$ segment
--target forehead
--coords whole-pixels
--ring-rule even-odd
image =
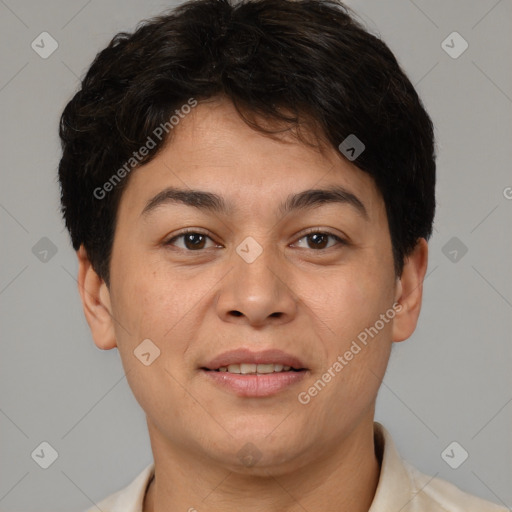
[[[224,198],[230,213],[241,210],[252,211],[267,211],[274,208],[276,213],[282,213],[283,204],[290,195],[301,191],[339,186],[362,201],[370,216],[375,208],[382,209],[383,202],[371,176],[357,168],[354,164],[341,157],[338,151],[331,147],[315,148],[300,141],[290,132],[281,132],[278,138],[271,138],[249,126],[240,116],[230,100],[216,99],[198,105],[175,126],[167,144],[151,162],[133,171],[121,200],[119,216],[141,214],[149,200],[167,187],[207,191]]]

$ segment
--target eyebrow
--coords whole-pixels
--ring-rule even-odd
[[[148,200],[140,215],[145,217],[160,207],[169,204],[182,204],[205,211],[227,215],[233,214],[233,207],[225,201],[223,197],[213,193],[199,190],[188,190],[172,187],[168,187]],[[346,204],[352,207],[367,220],[369,219],[368,213],[362,201],[354,194],[341,186],[332,186],[322,189],[310,189],[289,196],[278,208],[278,212],[283,216],[295,211],[308,209],[331,203]]]

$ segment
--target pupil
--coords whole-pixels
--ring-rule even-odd
[[[204,239],[203,235],[195,233],[190,234],[186,235],[186,239],[185,237],[187,247],[190,248],[189,243],[193,248],[197,248],[201,245],[202,246]],[[196,239],[196,241],[193,240]]]
[[[313,239],[313,244],[315,244],[316,248],[321,247],[319,248],[324,248],[326,244],[326,235],[316,233],[311,235],[310,236],[312,241]],[[320,238],[320,242],[319,244],[319,240]],[[323,241],[324,243],[321,242]]]

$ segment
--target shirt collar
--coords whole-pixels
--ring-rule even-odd
[[[411,481],[410,476],[389,432],[379,422],[374,422],[374,433],[375,449],[377,457],[381,460],[381,467],[379,479],[374,499],[368,512],[380,512],[384,510],[399,510],[404,511],[407,505],[411,500]]]
[[[153,461],[125,488],[118,492],[113,497],[113,504],[110,512],[142,512],[143,508],[143,502],[148,485],[154,474],[155,465]],[[104,510],[109,510],[107,506]]]

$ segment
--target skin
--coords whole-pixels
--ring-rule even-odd
[[[394,274],[392,250],[384,202],[371,177],[330,147],[320,151],[297,140],[289,131],[274,139],[248,127],[227,99],[221,97],[201,103],[174,128],[172,140],[153,161],[132,172],[120,202],[112,254],[110,287],[94,272],[83,246],[79,251],[79,290],[95,344],[106,351],[117,346],[129,384],[146,415],[156,472],[144,501],[144,512],[160,510],[237,511],[367,511],[375,494],[380,468],[374,452],[373,423],[376,396],[387,365],[392,343],[407,339],[415,329],[421,305],[422,285],[427,265],[427,242],[422,238],[406,260],[400,280]],[[255,351],[275,347],[301,358],[309,370],[303,381],[267,398],[243,398],[211,384],[198,367],[223,351],[242,347]],[[356,337],[398,301],[402,310],[305,406],[296,399],[299,392],[308,390],[348,348]],[[202,211],[180,203],[161,205],[146,216],[140,215],[148,200],[168,186],[212,192],[222,196],[233,207],[229,215]],[[367,210],[367,219],[350,204],[333,203],[280,215],[276,207],[292,193],[339,184],[359,198]],[[150,338],[162,353],[149,367],[142,364],[132,353],[143,339]],[[199,251],[179,237],[170,245],[164,244],[185,227],[209,234]],[[235,249],[249,235],[262,246],[263,253],[249,265]],[[237,453],[250,441],[262,456],[254,466],[245,465]],[[304,233],[311,227],[347,240],[345,245],[330,237],[316,241]]]

